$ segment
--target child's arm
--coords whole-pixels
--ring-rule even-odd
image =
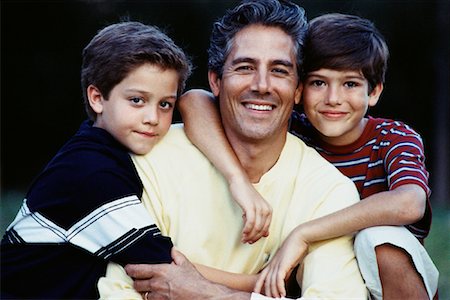
[[[209,280],[226,286],[230,288],[235,289],[242,291],[252,292],[255,286],[258,275],[254,275],[242,274],[228,272],[213,268],[198,264],[194,264],[196,268],[203,276]]]
[[[190,90],[184,94],[178,102],[178,106],[182,116],[185,126],[186,133],[189,138],[208,158],[224,176],[229,183],[230,191],[233,197],[243,210],[244,225],[242,241],[251,243],[255,242],[263,236],[267,236],[272,214],[272,209],[270,206],[253,187],[234,152],[227,140],[223,129],[217,107],[214,102],[214,98],[212,94],[203,90]]]
[[[302,224],[295,228],[284,242],[269,264],[261,273],[255,287],[255,292],[260,292],[264,284],[266,295],[278,297],[285,295],[285,280],[295,266],[299,264],[307,252],[307,248],[310,243],[349,234],[369,227],[385,225],[404,225],[413,223],[421,219],[425,210],[426,193],[420,186],[413,184],[407,184],[390,191],[381,192],[370,196],[353,205],[328,215]]]

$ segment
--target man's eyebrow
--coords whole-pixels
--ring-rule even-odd
[[[289,68],[293,68],[294,66],[294,65],[291,61],[283,59],[277,59],[273,61],[272,60],[271,65],[282,65]],[[256,60],[252,58],[248,57],[236,57],[232,62],[233,65],[241,63],[256,63]]]
[[[238,57],[236,58],[232,61],[232,63],[233,65],[241,63],[255,63],[256,61],[255,59],[248,57]]]
[[[272,65],[281,65],[291,68],[295,67],[294,66],[294,65],[291,61],[287,60],[280,59],[278,60],[274,60],[272,63]]]

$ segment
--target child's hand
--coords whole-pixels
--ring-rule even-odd
[[[290,275],[292,271],[303,259],[307,252],[308,244],[303,239],[300,234],[295,231],[293,231],[284,242],[270,262],[262,272],[261,272],[254,289],[255,293],[262,293],[263,287],[265,296],[280,298],[286,296],[285,281]]]
[[[230,183],[230,189],[232,196],[242,209],[243,213],[244,225],[242,237],[242,243],[253,243],[257,241],[262,237],[267,237],[269,234],[269,228],[272,216],[272,209],[268,202],[259,194],[248,179],[246,177],[242,178],[234,178]]]

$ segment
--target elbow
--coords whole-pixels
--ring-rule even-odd
[[[208,91],[201,89],[192,89],[187,91],[180,97],[180,98],[177,102],[177,104],[180,110],[184,111],[185,110],[189,107],[199,105],[203,105],[209,101],[214,101],[214,97],[212,93]]]
[[[416,222],[417,222],[423,218],[425,212],[425,208],[424,205],[420,205],[416,203],[412,203],[412,205],[404,212],[405,218],[404,216],[405,224],[412,224]]]
[[[412,189],[409,189],[403,192],[402,199],[403,199],[403,203],[402,207],[400,211],[400,219],[403,221],[404,225],[411,224],[416,222],[422,219],[425,213],[426,203],[426,195],[424,190],[418,186],[416,186]]]

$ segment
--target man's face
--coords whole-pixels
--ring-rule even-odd
[[[217,74],[210,72],[209,77],[212,90],[215,95],[220,97],[220,109],[224,127],[229,139],[236,139],[240,141],[254,142],[270,140],[279,135],[285,135],[288,127],[288,121],[292,111],[294,103],[298,103],[301,93],[301,88],[298,84],[298,73],[293,41],[281,28],[258,25],[250,25],[236,34],[232,49],[226,60],[224,65],[222,78],[218,78]]]

